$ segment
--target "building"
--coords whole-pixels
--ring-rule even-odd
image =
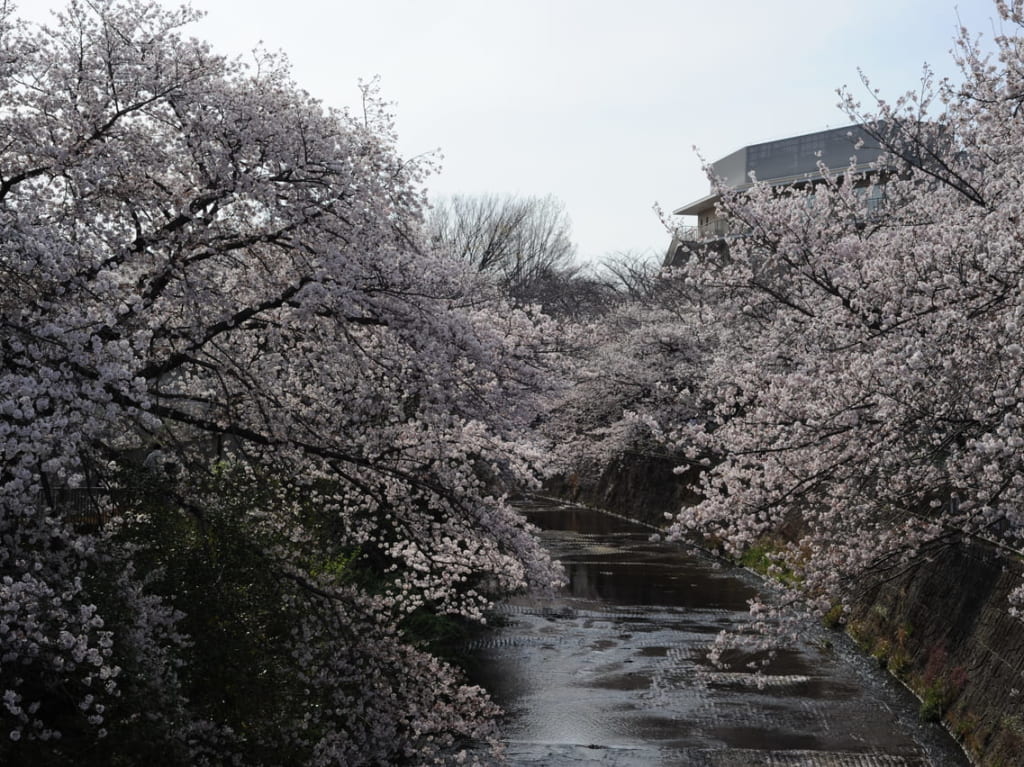
[[[855,171],[868,171],[882,153],[879,144],[862,126],[854,125],[757,144],[744,147],[714,162],[711,167],[712,175],[723,180],[728,188],[741,190],[752,186],[752,177],[775,186],[800,186],[821,181],[823,177],[821,164],[831,172],[844,173],[850,168],[851,158],[856,157]],[[665,266],[679,265],[693,245],[723,240],[728,234],[726,222],[717,215],[716,204],[720,198],[713,185],[710,194],[672,211],[676,216],[696,216],[696,225],[680,227],[673,238],[665,258]],[[865,191],[870,200],[881,200],[882,188],[881,184],[866,184]]]

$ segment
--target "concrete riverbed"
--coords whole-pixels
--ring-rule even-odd
[[[781,647],[758,675],[749,664],[759,658],[734,651],[727,669],[708,661],[708,646],[721,630],[735,630],[748,621],[747,602],[763,585],[755,576],[736,568],[716,568],[712,560],[676,545],[650,542],[648,528],[593,510],[550,504],[526,509],[552,554],[564,563],[570,583],[564,591],[551,597],[519,597],[500,607],[506,624],[470,647],[472,674],[508,712],[503,722],[510,765],[570,765],[716,767],[884,767],[958,767],[969,763],[951,738],[939,726],[918,721],[918,702],[867,658],[861,657],[845,637],[809,621],[805,641]]]

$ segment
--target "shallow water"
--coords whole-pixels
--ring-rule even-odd
[[[765,657],[733,652],[727,669],[716,668],[707,658],[708,645],[720,631],[736,629],[747,621],[747,602],[762,584],[740,568],[716,569],[712,560],[676,545],[649,543],[650,531],[635,523],[588,509],[539,504],[527,510],[550,551],[566,568],[570,585],[555,597],[518,597],[500,608],[508,623],[471,647],[471,673],[508,712],[504,725],[509,761],[512,765],[678,765],[685,767],[827,766],[832,767],[955,767],[969,763],[942,728],[918,721],[918,701],[851,648],[845,638],[809,622],[805,643],[780,648],[758,676],[749,665]]]

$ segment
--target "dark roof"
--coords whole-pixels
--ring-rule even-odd
[[[848,169],[852,158],[856,156],[857,167],[866,169],[878,159],[883,150],[860,124],[844,127],[746,146],[716,161],[711,167],[712,173],[730,188],[741,188],[750,185],[752,175],[758,180],[780,185],[821,177],[819,162],[832,171]],[[706,208],[718,196],[713,192],[674,211],[678,215],[692,215]],[[859,149],[858,142],[863,142]]]

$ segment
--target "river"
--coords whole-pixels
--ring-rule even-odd
[[[713,560],[674,544],[649,542],[650,530],[636,523],[589,509],[540,503],[525,509],[551,553],[565,565],[570,585],[556,596],[520,596],[499,607],[505,624],[470,647],[472,675],[508,712],[503,722],[509,764],[539,767],[567,765],[717,767],[957,767],[970,764],[941,727],[919,721],[917,700],[852,646],[846,637],[809,621],[804,642],[782,647],[758,676],[746,664],[758,658],[733,653],[729,669],[718,668],[707,659],[708,645],[720,631],[736,629],[748,621],[747,602],[763,585],[757,577],[739,568],[716,568]]]

